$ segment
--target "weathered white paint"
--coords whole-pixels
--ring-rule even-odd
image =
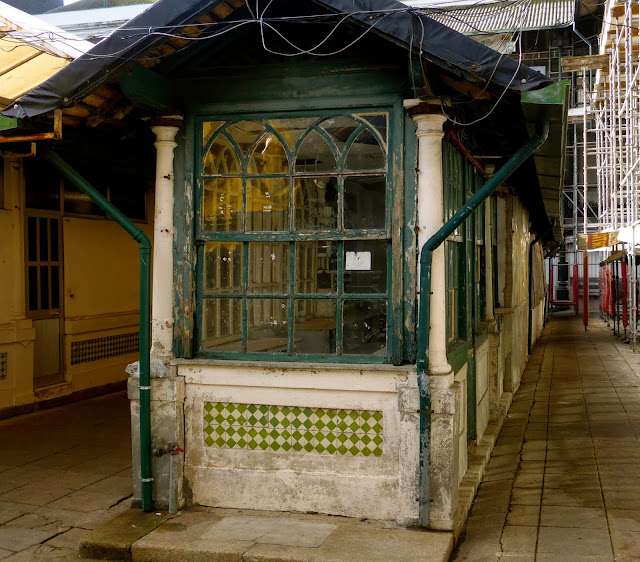
[[[416,135],[418,139],[418,174],[417,201],[418,247],[419,253],[426,241],[444,225],[442,154],[442,139],[444,135],[442,127],[447,118],[440,114],[419,114],[412,117],[416,125]],[[437,383],[440,387],[449,387],[453,382],[453,374],[446,355],[446,303],[444,246],[440,245],[432,254],[429,353],[429,374],[443,376]]]
[[[152,333],[151,363],[152,375],[164,376],[166,372],[162,365],[167,365],[172,355],[173,325],[173,247],[174,225],[173,220],[174,198],[174,149],[177,145],[174,140],[179,128],[176,126],[160,125],[151,128],[156,137],[155,147],[157,151],[156,162],[156,178],[153,259]],[[182,120],[181,116],[171,116],[171,121]]]
[[[185,404],[186,444],[185,471],[193,503],[212,506],[277,510],[316,511],[346,516],[393,520],[402,525],[416,524],[418,520],[419,404],[415,369],[406,367],[342,365],[272,364],[265,366],[248,362],[212,362],[175,360],[179,377],[184,377],[186,397]],[[382,411],[384,416],[384,442],[382,456],[364,456],[208,447],[205,443],[203,406],[208,401],[222,402]]]

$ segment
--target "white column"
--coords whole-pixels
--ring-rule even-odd
[[[174,300],[173,279],[174,269],[173,265],[174,205],[174,149],[177,145],[174,140],[182,120],[182,116],[172,116],[159,120],[160,124],[151,128],[156,137],[155,147],[157,151],[156,167],[153,257],[152,329],[151,368],[152,375],[161,376],[167,373],[158,363],[166,366],[172,357],[173,333],[173,304]]]
[[[412,117],[417,126],[416,135],[418,139],[418,176],[417,199],[418,245],[420,251],[425,242],[444,225],[442,151],[443,125],[447,118],[440,114],[417,114]],[[428,366],[430,375],[448,375],[447,380],[442,381],[446,387],[453,383],[452,367],[448,364],[446,352],[447,337],[446,330],[446,315],[447,299],[445,283],[444,243],[433,252],[432,259],[430,313],[429,359]]]

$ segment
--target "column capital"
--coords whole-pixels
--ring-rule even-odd
[[[170,116],[166,116],[156,119],[152,123],[151,131],[156,135],[156,147],[158,147],[158,143],[164,144],[165,143],[171,143],[172,147],[176,147],[174,140],[177,133],[183,122],[183,117],[179,115],[172,115]]]
[[[430,136],[441,138],[444,136],[443,125],[447,121],[447,117],[441,114],[427,113],[412,114],[412,118],[416,125],[416,135],[418,138]]]

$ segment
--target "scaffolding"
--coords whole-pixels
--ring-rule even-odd
[[[605,9],[604,23],[600,40],[600,55],[589,62],[596,69],[594,85],[590,97],[592,127],[595,131],[595,147],[599,229],[617,232],[621,243],[609,248],[609,257],[602,262],[600,278],[602,315],[617,334],[631,342],[635,352],[638,332],[638,266],[640,262],[636,257],[636,245],[640,240],[638,215],[640,175],[640,68],[638,42],[638,0],[609,0]],[[589,119],[585,108],[585,123]],[[583,143],[587,142],[585,133]]]

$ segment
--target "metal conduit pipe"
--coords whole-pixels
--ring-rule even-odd
[[[150,414],[150,324],[151,294],[151,244],[147,235],[133,223],[55,152],[47,147],[41,149],[40,154],[66,178],[85,194],[102,210],[120,226],[139,244],[140,260],[140,315],[139,352],[140,374],[139,384],[140,400],[140,469],[142,510],[149,513],[152,509],[151,429]]]
[[[431,269],[433,251],[445,241],[471,213],[517,170],[547,139],[549,131],[549,122],[536,123],[536,134],[511,157],[507,161],[423,246],[420,253],[420,278],[417,353],[417,375],[420,399],[420,498],[430,498],[430,440],[431,418],[431,392],[428,374],[428,356],[430,321]],[[427,523],[425,514],[420,512],[420,521]],[[423,502],[420,502],[420,509],[423,510]]]

